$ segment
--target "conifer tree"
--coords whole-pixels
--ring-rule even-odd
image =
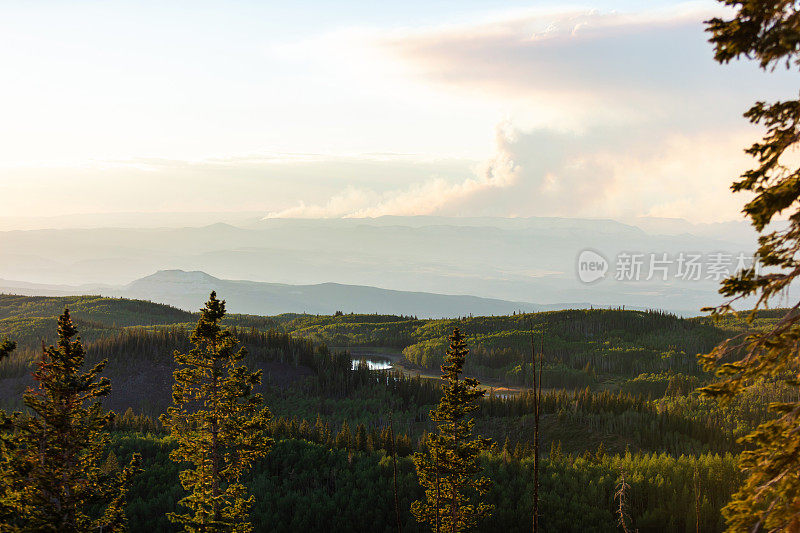
[[[322,421],[319,413],[318,412],[314,427],[316,441],[322,444],[326,444],[325,426]]]
[[[18,499],[19,495],[14,485],[9,463],[11,450],[13,449],[13,443],[11,439],[12,420],[4,411],[0,409],[0,532],[13,531],[11,524],[12,519],[18,506]],[[15,348],[17,344],[5,338],[0,345],[0,363],[4,359],[8,358]]]
[[[700,533],[700,504],[701,494],[700,479],[698,470],[697,463],[695,463],[693,475],[694,494],[695,506],[695,527],[696,533]]]
[[[298,431],[299,435],[298,436],[303,439],[310,440],[311,436],[310,426],[307,420],[303,418],[303,420],[299,427]]]
[[[507,462],[509,461],[511,452],[510,451],[510,441],[508,435],[507,435],[503,446],[501,451],[501,455],[504,461]]]
[[[800,274],[800,171],[794,158],[800,135],[800,98],[769,103],[757,102],[744,114],[752,123],[765,127],[764,137],[745,151],[755,159],[755,167],[745,172],[731,187],[734,192],[743,191],[752,193],[743,211],[760,235],[756,258],[767,271],[759,273],[756,264],[724,280],[720,291],[730,301],[712,310],[716,316],[732,311],[734,302],[746,297],[757,300],[749,319],[755,318],[757,309],[768,306],[774,298],[784,294]],[[742,455],[741,465],[747,476],[745,483],[724,510],[730,531],[753,531],[800,530],[800,401],[772,404],[779,417],[762,425],[743,441],[748,448]],[[763,70],[770,71],[780,67],[795,71],[800,65],[800,8],[795,0],[719,0],[730,8],[730,18],[715,18],[707,22],[717,61],[724,64],[741,57],[756,61]],[[737,339],[730,339],[702,358],[707,370],[716,370],[722,379],[703,390],[707,393],[727,400],[763,379],[785,379],[793,387],[800,387],[800,316],[799,303],[774,325]],[[769,226],[776,217],[785,217],[787,223]]]
[[[354,439],[354,449],[358,451],[366,451],[366,444],[367,436],[366,429],[363,423],[359,423],[356,428]]]
[[[4,339],[2,343],[0,343],[0,361],[10,356],[10,355],[16,347],[16,343],[8,339]]]
[[[348,420],[344,420],[340,429],[340,430],[335,439],[335,446],[339,448],[349,449],[351,445],[351,433],[349,425],[347,421]]]
[[[111,451],[108,455],[106,459],[101,468],[101,470],[104,474],[108,475],[119,471],[119,463],[117,458],[115,454]]]
[[[431,418],[438,430],[425,436],[423,451],[414,454],[414,460],[420,484],[425,490],[425,499],[413,502],[411,512],[418,521],[428,523],[434,532],[458,532],[471,529],[482,519],[490,514],[494,507],[481,501],[481,497],[488,491],[490,484],[488,479],[479,475],[478,455],[491,447],[491,440],[473,436],[474,419],[468,416],[479,407],[477,403],[486,393],[479,388],[479,382],[473,378],[460,379],[468,352],[464,338],[457,327],[449,339],[450,343],[442,368],[444,384],[442,397],[437,407],[431,411]]]
[[[253,393],[253,388],[261,383],[261,371],[252,372],[241,362],[247,355],[243,347],[237,349],[238,341],[230,330],[221,328],[220,323],[225,314],[225,302],[218,300],[212,291],[191,338],[193,348],[186,354],[175,351],[175,360],[179,367],[174,373],[173,405],[160,419],[177,443],[177,447],[171,454],[172,461],[189,464],[193,467],[180,472],[181,485],[191,493],[178,503],[189,509],[187,513],[170,513],[168,517],[189,532],[248,532],[253,529],[247,517],[254,500],[241,482],[242,475],[250,469],[256,460],[265,456],[272,445],[272,439],[267,436],[271,414],[263,404],[262,395]]]
[[[517,441],[517,442],[514,449],[513,456],[515,459],[519,460],[523,458],[525,456],[524,451],[523,445],[521,441]]]
[[[135,455],[130,463],[121,471],[107,473],[102,470],[104,454],[109,442],[107,430],[114,414],[104,410],[99,400],[112,390],[108,379],[98,377],[108,361],[102,361],[87,372],[81,372],[86,354],[79,338],[73,339],[78,333],[66,308],[58,322],[58,342],[56,346],[46,347],[33,375],[37,385],[24,393],[24,403],[31,414],[15,413],[7,423],[12,435],[7,441],[0,476],[5,480],[7,500],[15,512],[10,522],[4,522],[6,530],[69,532],[80,532],[93,530],[120,531],[125,529],[124,502],[131,479],[139,468],[139,457]]]

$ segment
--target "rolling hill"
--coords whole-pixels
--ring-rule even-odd
[[[331,282],[404,291],[446,294],[466,294],[503,300],[555,304],[587,301],[597,306],[618,306],[665,309],[688,316],[698,313],[700,308],[718,302],[718,280],[649,279],[635,282],[617,281],[612,274],[599,283],[582,284],[576,274],[578,254],[587,249],[596,250],[612,263],[619,253],[668,254],[672,259],[681,252],[750,254],[756,243],[746,224],[694,225],[680,221],[644,219],[627,224],[611,220],[547,218],[473,218],[424,216],[354,219],[271,219],[249,222],[209,216],[208,221],[226,220],[240,224],[217,223],[196,227],[196,218],[182,218],[184,227],[162,218],[109,219],[106,226],[76,228],[80,221],[65,220],[49,229],[0,231],[0,278],[35,283],[38,294],[64,294],[58,286],[73,285],[80,288],[68,294],[111,294],[91,288],[100,283],[116,287],[164,269],[207,272],[218,278],[308,286]],[[119,227],[114,224],[137,224],[149,227]],[[350,308],[354,311],[372,312],[376,309]],[[154,222],[172,227],[151,227]],[[291,309],[268,310],[270,314]]]
[[[0,281],[0,291],[13,294],[34,295],[101,294],[105,296],[147,300],[170,305],[187,311],[198,309],[213,289],[228,302],[228,309],[235,313],[262,315],[275,315],[284,313],[333,314],[337,311],[365,314],[372,313],[417,316],[427,318],[454,317],[468,315],[504,315],[520,311],[529,312],[576,307],[590,307],[585,303],[544,305],[480,297],[391,290],[374,287],[333,283],[299,285],[220,279],[200,271],[164,270],[122,286],[73,286],[41,285]]]

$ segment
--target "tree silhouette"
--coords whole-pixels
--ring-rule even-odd
[[[251,372],[242,362],[248,352],[243,348],[236,349],[238,342],[232,332],[219,326],[225,314],[225,302],[218,300],[212,291],[191,338],[193,348],[186,355],[175,351],[175,360],[179,367],[174,373],[173,405],[161,419],[178,445],[171,455],[172,461],[190,464],[194,467],[180,472],[181,485],[191,493],[179,502],[190,510],[187,514],[169,513],[169,518],[189,531],[244,533],[253,530],[247,516],[254,500],[240,480],[257,459],[265,456],[273,443],[266,433],[271,415],[260,394],[253,394],[253,387],[261,383],[261,371]]]
[[[723,281],[720,291],[730,301],[711,310],[718,317],[731,311],[736,300],[753,297],[757,300],[749,319],[755,318],[757,309],[767,306],[774,297],[783,294],[800,273],[800,176],[800,169],[791,166],[790,154],[800,138],[800,99],[770,103],[758,102],[744,114],[750,121],[767,129],[763,138],[745,151],[757,161],[755,167],[747,171],[732,186],[733,192],[746,191],[754,195],[742,209],[760,234],[756,260],[768,270],[760,274],[755,264]],[[724,510],[730,530],[800,530],[800,402],[792,401],[772,405],[779,417],[758,427],[745,441],[749,449],[742,454],[741,466],[748,476],[746,482]],[[723,0],[724,4],[734,9],[730,19],[715,18],[707,22],[717,62],[726,63],[742,56],[756,61],[763,70],[773,70],[781,65],[794,70],[800,65],[800,11],[797,2],[785,0]],[[716,370],[722,379],[704,389],[707,394],[728,400],[748,387],[765,379],[785,379],[793,388],[799,385],[800,316],[800,302],[775,325],[755,333],[726,341],[702,358],[707,370]],[[776,229],[768,227],[777,215],[787,216],[787,223]]]
[[[456,327],[449,339],[450,345],[442,368],[444,384],[442,397],[437,407],[431,411],[431,420],[436,424],[437,432],[428,434],[425,439],[423,452],[414,453],[414,461],[420,483],[425,490],[425,500],[414,501],[411,510],[417,521],[428,523],[435,532],[448,531],[453,533],[469,529],[491,513],[493,507],[479,500],[488,490],[491,482],[486,478],[479,476],[478,455],[484,450],[488,450],[491,445],[491,440],[473,436],[474,419],[467,416],[478,408],[477,401],[485,395],[485,391],[479,388],[479,382],[472,378],[460,379],[468,352],[464,338]]]
[[[6,423],[13,435],[4,442],[0,476],[4,481],[6,495],[4,499],[14,513],[1,529],[31,531],[81,532],[90,530],[117,531],[124,530],[126,521],[124,510],[125,499],[132,476],[138,471],[139,458],[136,454],[122,471],[103,472],[104,449],[109,445],[109,436],[106,430],[113,418],[113,414],[103,409],[99,400],[111,391],[109,379],[98,377],[108,361],[102,361],[86,372],[82,372],[86,352],[79,338],[73,339],[78,333],[70,318],[69,311],[65,309],[58,321],[58,342],[56,346],[44,347],[42,356],[33,375],[37,387],[28,389],[24,395],[24,403],[30,414],[15,413]],[[10,344],[3,343],[7,355]]]

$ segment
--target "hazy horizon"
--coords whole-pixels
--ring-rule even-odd
[[[252,214],[220,223],[201,214],[197,224],[186,224],[186,217],[169,215],[157,220],[142,214],[126,217],[134,224],[104,225],[106,217],[87,222],[86,227],[63,230],[0,231],[0,247],[8,251],[0,257],[0,290],[32,284],[59,285],[53,290],[74,293],[69,287],[84,287],[84,291],[127,296],[126,285],[162,270],[199,271],[223,280],[244,280],[271,284],[314,285],[329,283],[448,295],[465,295],[538,305],[627,306],[664,309],[682,314],[699,314],[699,308],[719,302],[717,288],[723,272],[733,273],[740,260],[752,257],[756,237],[752,229],[745,221],[698,225],[675,219],[639,218],[636,225],[612,220],[545,217],[507,218],[434,216],[318,219],[266,219]],[[583,280],[578,269],[588,251],[600,254],[606,263],[603,280]],[[136,296],[166,302],[160,295],[189,289],[185,286],[167,284]],[[700,259],[696,275],[687,276],[682,262],[694,254]],[[632,254],[637,257],[637,272],[624,272],[622,263]],[[417,314],[426,314],[419,303]]]
[[[496,220],[563,219],[613,221],[635,226],[663,223],[664,227],[672,225],[702,227],[729,224],[750,224],[743,216],[711,222],[693,222],[681,217],[574,217],[508,216],[432,215],[397,215],[330,217],[271,217],[259,211],[201,211],[165,211],[132,211],[69,213],[43,216],[16,216],[0,215],[0,231],[24,231],[28,230],[121,227],[141,228],[152,227],[199,227],[222,223],[233,225],[240,225],[262,220],[307,220],[330,221],[336,220],[369,221],[395,218],[403,220],[438,218],[449,220],[466,220],[473,219]]]

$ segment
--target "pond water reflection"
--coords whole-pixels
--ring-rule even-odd
[[[365,363],[370,370],[388,370],[392,368],[392,363],[390,359],[385,357],[374,355],[359,355],[358,357],[354,356],[351,361],[351,368],[355,369],[363,363]]]

